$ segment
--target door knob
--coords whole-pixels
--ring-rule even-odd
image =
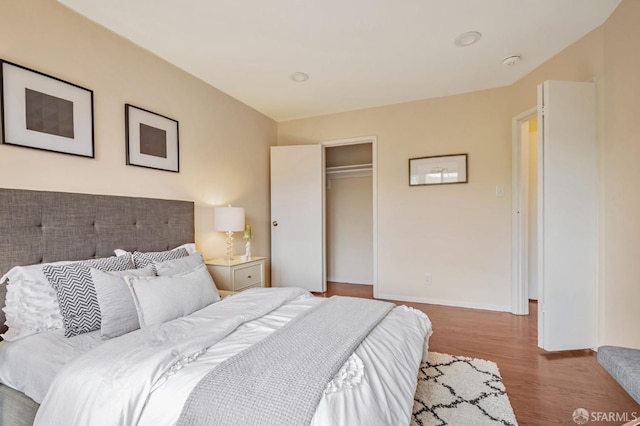
[[[277,221],[273,221],[272,224],[275,228],[276,227],[278,226],[278,222]]]

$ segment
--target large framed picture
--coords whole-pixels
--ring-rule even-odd
[[[126,103],[125,110],[126,144],[126,164],[175,172],[179,172],[179,140],[178,121]]]
[[[68,82],[4,60],[0,60],[0,86],[1,100],[0,105],[2,120],[2,143],[6,144],[94,158],[93,105],[93,91]]]
[[[468,183],[468,177],[467,154],[458,154],[454,155],[446,155],[415,158],[409,159],[409,185],[412,186],[463,183]]]

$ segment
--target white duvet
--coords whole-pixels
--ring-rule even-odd
[[[69,344],[55,355],[47,369],[51,371],[33,384],[29,374],[7,376],[4,364],[0,369],[0,381],[28,394],[38,402],[46,391],[36,418],[36,425],[172,425],[177,421],[184,402],[201,378],[217,365],[265,337],[301,313],[324,300],[299,289],[255,289],[234,295],[188,316],[171,321],[151,329],[139,330],[105,342],[90,335],[79,340],[81,349]],[[313,418],[312,425],[409,425],[416,385],[417,371],[432,326],[424,313],[405,307],[396,307],[378,325],[362,343],[328,386]],[[0,352],[0,365],[11,357],[13,364],[21,351],[16,345],[29,346],[31,337],[7,345]],[[49,351],[62,339],[50,336],[39,340],[49,341]]]

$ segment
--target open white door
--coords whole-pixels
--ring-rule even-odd
[[[595,125],[596,119],[595,97],[596,93],[595,83],[548,81],[538,87],[539,127],[539,170],[538,243],[539,310],[538,345],[544,349],[550,351],[592,348],[597,344],[597,152]]]
[[[324,170],[323,149],[322,145],[304,145],[302,146],[281,146],[271,147],[271,260],[272,286],[289,287],[300,287],[315,292],[326,292],[324,249]]]

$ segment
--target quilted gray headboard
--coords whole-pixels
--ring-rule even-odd
[[[66,260],[79,260],[112,256],[116,247],[131,251],[161,251],[194,241],[194,202],[143,198],[7,189],[0,188],[0,277],[14,266]],[[4,294],[0,294],[0,307],[4,306]],[[0,310],[0,330],[4,322],[3,314]]]

